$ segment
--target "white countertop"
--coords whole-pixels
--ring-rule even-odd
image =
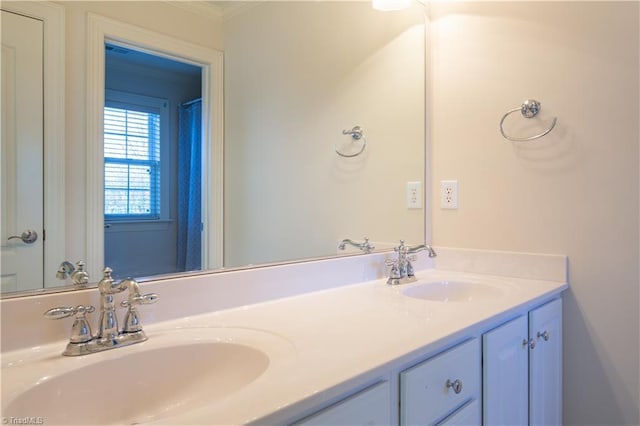
[[[218,329],[221,336],[232,336],[235,330],[260,331],[272,336],[273,346],[264,338],[261,349],[273,357],[267,371],[250,384],[218,401],[175,416],[156,419],[157,424],[240,424],[262,420],[275,421],[283,410],[302,407],[337,395],[383,371],[480,332],[493,323],[506,320],[558,294],[569,286],[563,282],[427,269],[416,272],[420,282],[391,287],[382,279],[167,321],[144,326],[150,341],[129,347],[78,358],[58,356],[67,342],[61,341],[38,347],[3,353],[3,383],[24,375],[21,370],[36,365],[39,370],[59,373],[77,366],[78,362],[90,363],[135,350],[143,350],[146,345],[177,328],[208,328],[207,334]],[[434,302],[408,297],[402,294],[404,290],[423,282],[441,280],[483,283],[501,291],[499,297],[457,302]],[[3,388],[5,398],[10,389],[19,390],[21,385]],[[285,413],[281,419],[289,419]]]

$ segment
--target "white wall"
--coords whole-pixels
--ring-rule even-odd
[[[395,243],[401,238],[414,243],[422,242],[424,234],[424,210],[407,210],[405,187],[406,181],[424,181],[424,84],[424,19],[421,8],[390,14],[374,11],[367,2],[284,2],[262,4],[225,22],[225,266],[335,254],[337,242],[344,238],[360,239],[368,235],[374,243],[381,241]],[[368,143],[364,152],[357,158],[341,158],[334,151],[334,144],[347,150],[351,139],[340,132],[356,125],[363,127]]]
[[[639,198],[639,2],[461,2],[432,4],[432,144],[433,148],[432,227],[435,245],[565,254],[569,256],[571,289],[564,298],[565,320],[564,395],[565,425],[640,424],[639,403]],[[558,128],[542,140],[528,143],[509,143],[501,137],[497,125],[503,114],[529,97],[542,101],[541,121],[530,124],[509,122],[514,133],[523,134],[541,129],[552,116],[558,116]],[[460,180],[460,209],[451,211],[439,209],[439,182],[442,178]]]

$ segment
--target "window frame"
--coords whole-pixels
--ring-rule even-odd
[[[136,214],[120,215],[107,215],[103,206],[104,220],[106,224],[115,223],[154,222],[171,220],[169,216],[170,196],[169,166],[170,160],[170,112],[168,99],[153,97],[109,89],[105,91],[105,101],[103,110],[108,107],[141,112],[158,114],[160,118],[160,128],[159,147],[160,151],[159,170],[159,187],[158,191],[159,201],[159,215],[140,215]],[[104,163],[102,173],[106,172]],[[103,194],[105,186],[103,181]]]

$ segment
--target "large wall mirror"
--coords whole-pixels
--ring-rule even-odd
[[[63,164],[64,203],[54,207],[45,202],[38,214],[45,224],[28,225],[17,220],[27,212],[11,202],[17,190],[6,176],[5,152],[16,153],[17,137],[3,133],[2,295],[37,289],[68,288],[70,280],[56,273],[61,262],[85,260],[93,282],[98,281],[100,268],[110,265],[115,275],[149,279],[198,271],[211,271],[364,253],[354,245],[338,246],[345,238],[361,243],[366,235],[375,250],[388,250],[402,239],[414,245],[425,241],[425,11],[420,2],[401,11],[384,12],[373,9],[370,2],[325,1],[195,2],[73,2],[54,2],[64,17],[66,124],[63,161],[36,160],[44,166],[43,198],[47,200],[47,170]],[[55,209],[67,227],[54,252],[47,252],[48,238],[32,245],[12,236],[47,229],[47,209]],[[15,272],[20,254],[39,245],[40,276],[21,279]],[[5,46],[5,24],[16,15],[46,22],[47,17],[19,9],[19,3],[3,2],[3,63],[13,46]],[[6,87],[16,84],[15,99],[21,99],[18,83],[7,80],[3,71],[3,125],[20,121],[5,115]],[[45,141],[38,142],[47,156],[47,131],[42,129]],[[16,25],[16,31],[27,31],[27,25]]]

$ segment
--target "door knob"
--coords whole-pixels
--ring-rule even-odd
[[[23,243],[30,244],[34,243],[38,238],[38,233],[34,230],[26,230],[19,236],[12,236],[7,239],[9,240],[14,239],[18,239],[22,240]]]

